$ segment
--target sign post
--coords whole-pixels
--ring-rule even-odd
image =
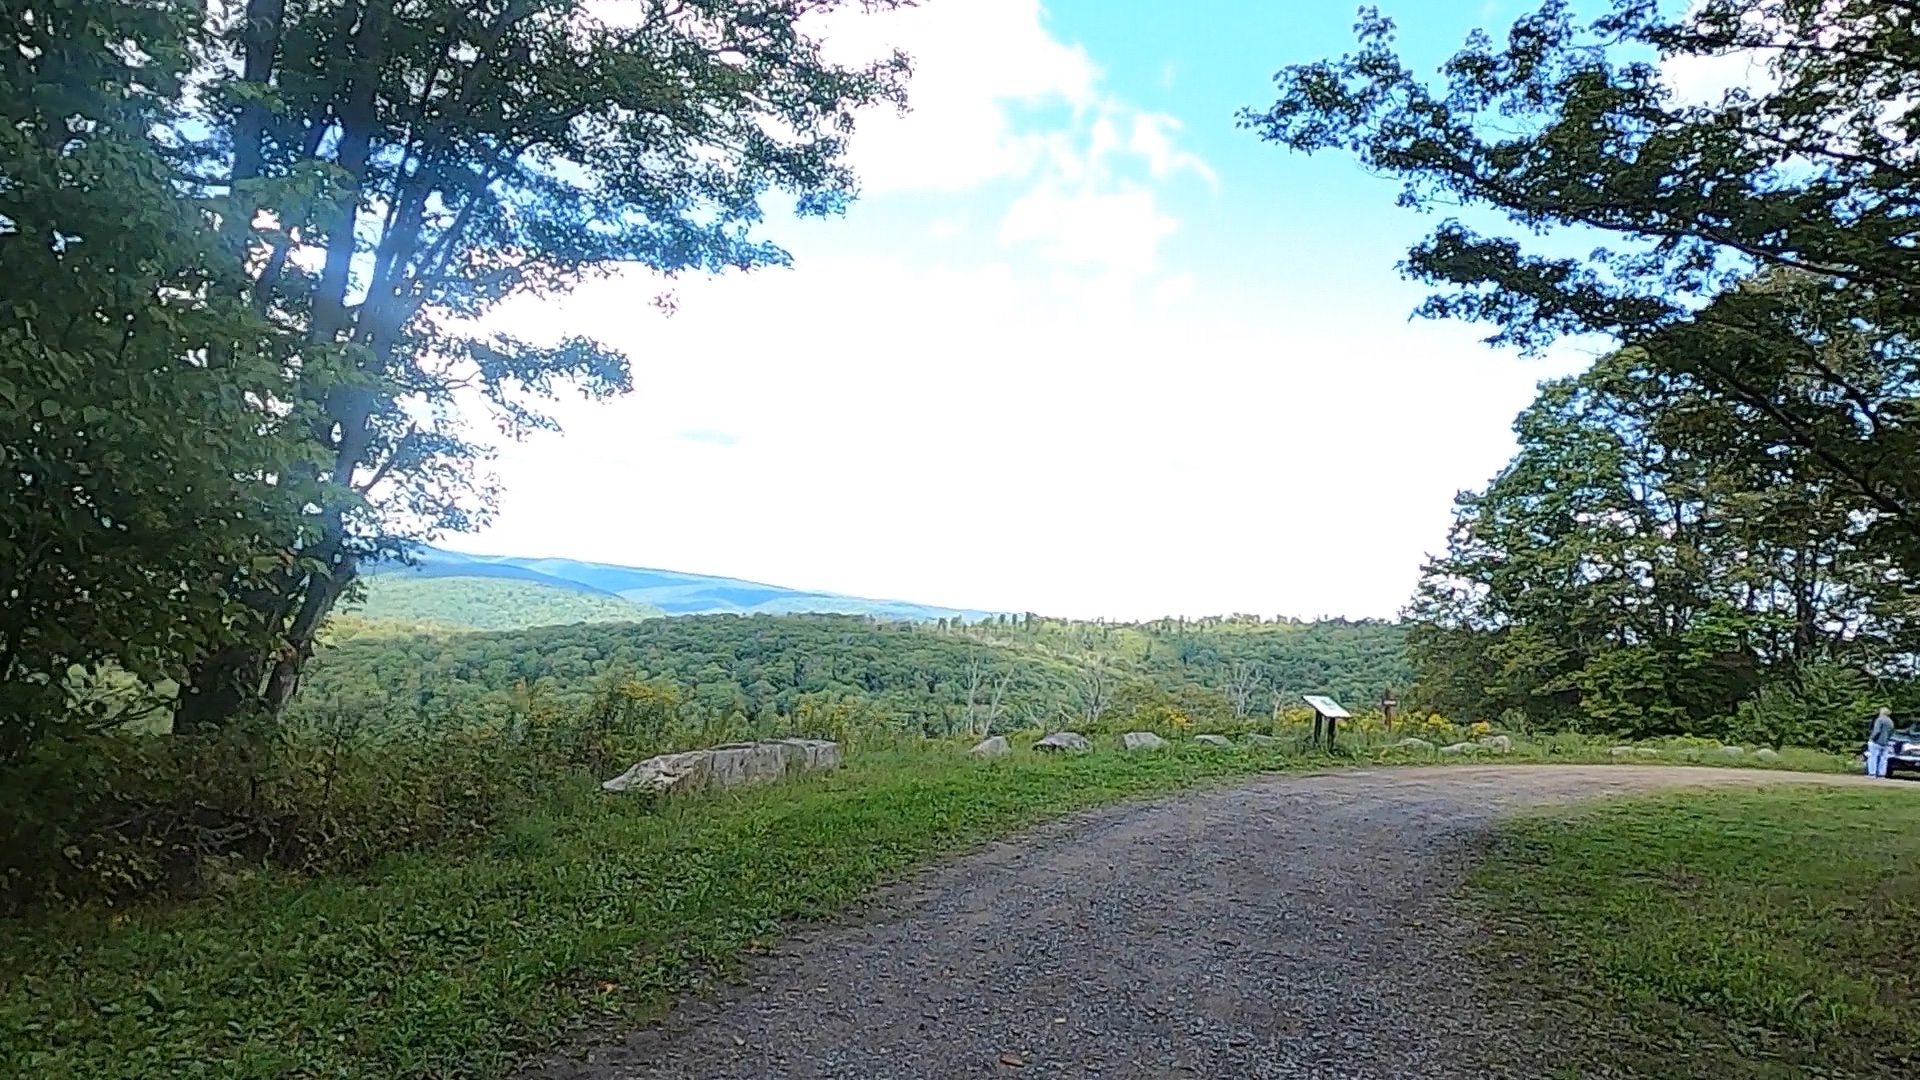
[[[1318,747],[1324,723],[1326,746],[1330,753],[1335,747],[1337,735],[1337,724],[1339,720],[1351,718],[1351,714],[1331,698],[1318,695],[1304,695],[1303,699],[1315,712],[1313,745]]]

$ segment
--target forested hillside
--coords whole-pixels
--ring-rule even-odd
[[[538,710],[582,713],[623,685],[646,682],[673,699],[678,719],[712,736],[780,727],[788,719],[830,713],[883,730],[937,735],[1011,727],[1099,726],[1109,721],[1145,716],[1157,722],[1194,722],[1271,715],[1276,708],[1297,707],[1303,693],[1328,693],[1361,708],[1410,678],[1399,626],[1368,622],[1167,621],[1131,626],[1003,616],[978,624],[885,622],[850,616],[702,616],[614,625],[585,624],[502,633],[351,638],[321,651],[293,716],[311,719],[349,714],[438,729],[511,722]]]
[[[665,615],[659,608],[616,596],[511,579],[470,577],[428,578],[381,574],[368,577],[363,601],[344,607],[343,613],[373,622],[458,630],[509,630],[580,623],[633,621]]]

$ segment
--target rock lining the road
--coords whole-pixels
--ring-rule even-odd
[[[1479,844],[1503,815],[1531,807],[1673,787],[1857,780],[1755,771],[1625,766],[1455,767],[1269,777],[1244,786],[1078,814],[929,870],[885,891],[860,914],[802,933],[750,967],[745,983],[681,1005],[663,1021],[580,1061],[554,1061],[525,1075],[546,1080],[889,1080],[989,1076],[1124,1078],[1194,1077],[1355,1080],[1539,1075],[1526,1059],[1522,1006],[1483,1001],[1471,960],[1479,928],[1449,899],[1465,881]]]

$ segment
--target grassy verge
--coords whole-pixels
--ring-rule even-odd
[[[1565,1075],[1660,1078],[1912,1077],[1920,1073],[1920,788],[1891,784],[1885,789],[1782,788],[1633,800],[1522,822],[1511,828],[1478,878],[1479,892],[1503,930],[1488,947],[1511,1000],[1536,1001],[1544,1044],[1563,1048],[1555,1059],[1581,1062]]]
[[[1038,820],[1090,806],[1229,777],[1330,764],[1281,749],[1220,751],[1188,746],[1160,753],[976,762],[951,747],[861,755],[842,773],[739,794],[681,802],[655,812],[577,781],[559,785],[545,808],[514,821],[479,852],[427,852],[388,859],[367,873],[305,881],[261,874],[212,899],[183,905],[78,913],[31,925],[0,923],[0,1076],[97,1080],[193,1076],[303,1078],[491,1077],[589,1023],[637,1019],[712,968],[721,971],[789,923],[830,913],[913,866]],[[1569,744],[1522,745],[1511,760],[1608,760],[1604,748]],[[1396,753],[1357,742],[1350,761],[1462,760]]]

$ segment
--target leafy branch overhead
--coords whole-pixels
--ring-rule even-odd
[[[1663,369],[1694,374],[1750,416],[1754,442],[1801,448],[1850,492],[1910,573],[1920,572],[1920,472],[1907,465],[1920,454],[1920,368],[1912,346],[1920,305],[1915,206],[1920,202],[1920,162],[1911,154],[1920,77],[1920,7],[1899,0],[1708,0],[1687,16],[1668,20],[1651,0],[1620,0],[1605,17],[1585,24],[1557,0],[1515,23],[1503,43],[1477,34],[1428,83],[1399,59],[1394,22],[1371,9],[1361,12],[1356,53],[1281,71],[1274,104],[1242,113],[1241,122],[1272,142],[1304,152],[1348,150],[1371,170],[1403,181],[1402,204],[1424,210],[1451,206],[1496,211],[1522,236],[1487,235],[1450,217],[1409,253],[1403,272],[1438,288],[1421,312],[1491,323],[1495,342],[1537,348],[1565,335],[1601,334],[1642,348]],[[1671,65],[1715,57],[1747,58],[1754,77],[1710,101],[1686,101],[1669,84]],[[1612,244],[1581,257],[1564,254],[1553,233],[1610,235]]]
[[[844,152],[859,109],[904,102],[905,56],[843,66],[824,56],[816,27],[842,9],[898,6],[833,0],[639,0],[605,5],[568,1],[254,0],[221,27],[211,57],[229,72],[208,89],[222,124],[181,123],[174,135],[190,147],[198,190],[220,204],[227,241],[254,271],[246,296],[254,308],[301,333],[298,397],[315,411],[312,432],[325,460],[297,480],[311,488],[318,536],[294,570],[265,583],[258,602],[287,645],[267,673],[265,649],[238,650],[195,672],[179,716],[184,727],[234,714],[258,693],[275,709],[291,694],[320,622],[351,586],[360,558],[401,553],[413,542],[484,520],[489,491],[473,467],[483,451],[463,430],[463,402],[484,403],[507,434],[554,426],[539,402],[568,386],[595,397],[626,393],[633,385],[627,357],[583,337],[548,345],[468,329],[512,295],[551,295],[629,264],[667,275],[784,265],[787,254],[757,234],[766,197],[783,194],[801,216],[839,213],[856,192]]]

